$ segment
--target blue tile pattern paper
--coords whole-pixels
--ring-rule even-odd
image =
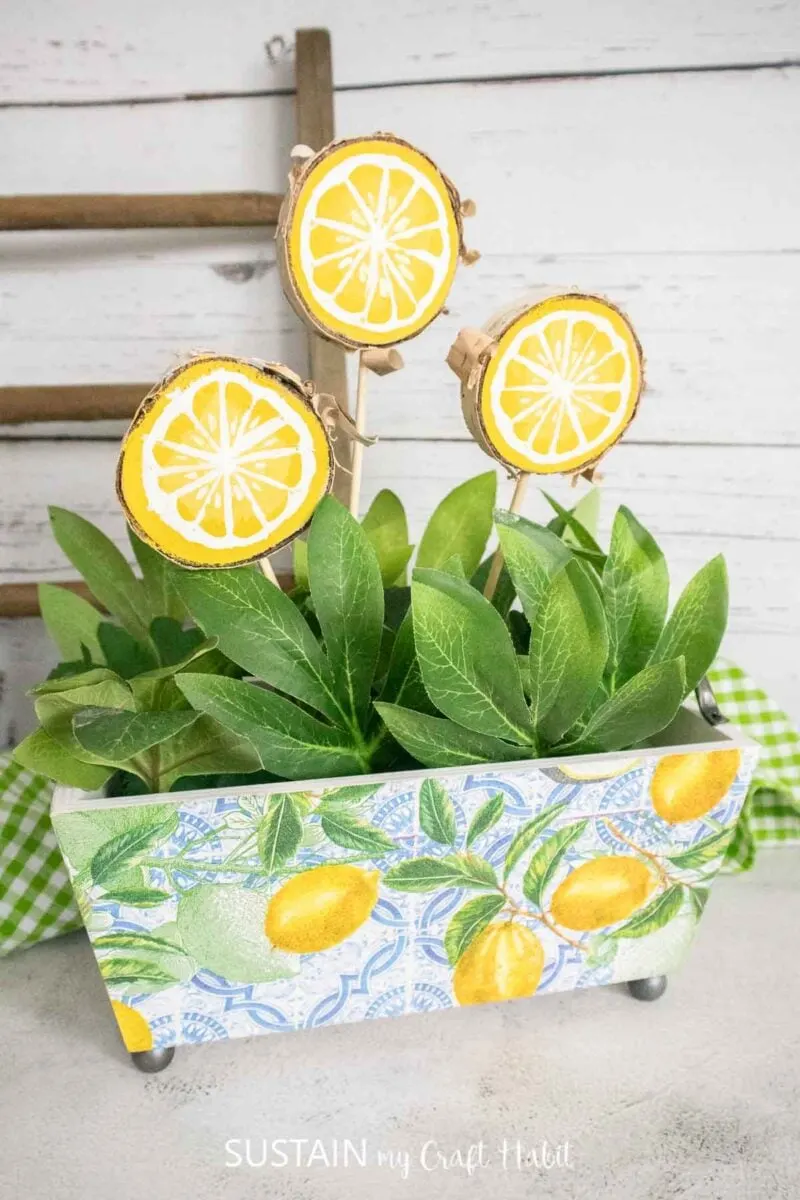
[[[100,968],[129,1050],[295,1030],[614,982],[673,970],[686,951],[744,801],[758,752],[751,744],[719,743],[684,756],[661,750],[556,763],[418,772],[358,780],[272,785],[222,794],[201,792],[118,802],[82,800],[80,808],[54,805],[53,821]],[[667,780],[670,820],[655,811]],[[325,947],[304,952],[312,941]]]

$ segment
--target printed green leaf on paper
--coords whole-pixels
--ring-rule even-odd
[[[483,834],[487,832],[496,825],[503,815],[505,806],[505,800],[503,794],[498,792],[487,800],[476,812],[468,828],[466,839],[466,845],[468,849]]]
[[[498,885],[494,868],[485,860],[474,854],[453,854],[440,857],[424,856],[404,861],[391,868],[384,876],[383,883],[398,890],[416,892],[427,892],[450,887],[477,889],[497,889]]]
[[[257,834],[257,843],[259,858],[269,876],[297,853],[303,836],[303,825],[302,816],[292,794],[278,794],[270,798],[267,811],[259,824]]]
[[[569,848],[584,832],[588,824],[588,820],[581,820],[561,828],[535,852],[523,876],[522,887],[526,898],[539,909],[544,908],[544,896],[564,856]]]
[[[135,865],[140,858],[145,857],[171,838],[178,829],[179,821],[177,810],[172,813],[156,824],[130,829],[112,838],[100,847],[91,859],[89,870],[92,881],[98,886],[113,879],[129,866]]]
[[[656,896],[650,903],[640,910],[623,926],[614,932],[617,938],[633,939],[643,937],[662,928],[677,915],[683,905],[684,891],[682,885],[672,885]]]
[[[455,966],[463,954],[474,940],[504,908],[506,902],[504,896],[491,894],[477,897],[469,901],[454,914],[449,923],[444,938],[444,946],[451,966]]]
[[[454,807],[448,793],[437,779],[426,779],[421,783],[419,795],[419,820],[422,831],[432,840],[442,845],[453,846],[456,838],[456,819]]]

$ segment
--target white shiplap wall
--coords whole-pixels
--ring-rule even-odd
[[[676,586],[720,548],[729,559],[733,592],[729,648],[800,720],[800,446],[795,358],[800,305],[800,2],[690,0],[501,0],[453,5],[431,0],[292,1],[165,4],[160,0],[42,0],[34,6],[14,0],[5,10],[0,75],[0,193],[282,189],[293,134],[291,33],[297,25],[327,24],[333,32],[339,134],[392,129],[427,149],[480,209],[467,234],[484,257],[457,277],[448,314],[404,350],[407,370],[373,385],[372,423],[382,442],[368,454],[365,502],[384,484],[405,496],[417,532],[434,503],[458,480],[489,466],[462,427],[455,382],[441,361],[460,324],[475,324],[524,290],[574,286],[605,292],[625,307],[643,338],[650,388],[632,433],[605,463],[606,518],[624,498],[666,544]],[[10,384],[154,379],[190,349],[211,348],[276,358],[306,370],[304,335],[280,295],[271,239],[263,230],[0,235],[0,382]],[[75,507],[123,542],[123,525],[111,485],[118,429],[106,425],[0,430],[0,579],[69,577],[72,573],[48,537],[46,503]],[[25,690],[53,660],[38,621],[7,622],[0,630],[0,668],[6,675],[0,738],[8,742],[31,725]]]

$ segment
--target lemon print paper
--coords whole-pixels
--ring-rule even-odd
[[[313,407],[307,385],[286,368],[223,357],[201,357],[169,374],[143,402],[124,440],[118,466],[118,492],[128,520],[137,534],[171,560],[192,567],[227,567],[254,561],[290,540],[308,524],[319,501],[332,485],[332,452],[324,424]]]
[[[636,334],[625,316],[608,301],[589,295],[570,294],[547,298],[510,317],[497,319],[486,327],[492,338],[491,352],[481,355],[479,368],[470,372],[462,390],[462,404],[469,429],[486,451],[514,471],[533,474],[577,473],[596,463],[623,434],[636,413],[643,382],[641,349]]]
[[[461,203],[455,189],[429,157],[401,139],[385,134],[336,142],[310,159],[294,177],[278,229],[279,257],[287,295],[299,314],[321,334],[350,348],[390,346],[417,335],[443,308],[463,249]]]
[[[700,719],[690,715],[698,735],[683,755],[661,748],[559,761],[526,762],[194,791],[155,797],[97,800],[55,802],[53,821],[124,1040],[131,1051],[492,1003],[535,998],[543,993],[671,973],[686,953],[747,793],[757,751],[742,738],[712,742]]]

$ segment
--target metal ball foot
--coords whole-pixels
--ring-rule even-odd
[[[667,975],[655,975],[649,977],[628,981],[627,986],[632,997],[641,1001],[654,1001],[659,999],[667,989]]]
[[[170,1065],[175,1055],[175,1047],[171,1046],[160,1049],[130,1053],[130,1057],[134,1066],[141,1072],[150,1074],[160,1072]]]

